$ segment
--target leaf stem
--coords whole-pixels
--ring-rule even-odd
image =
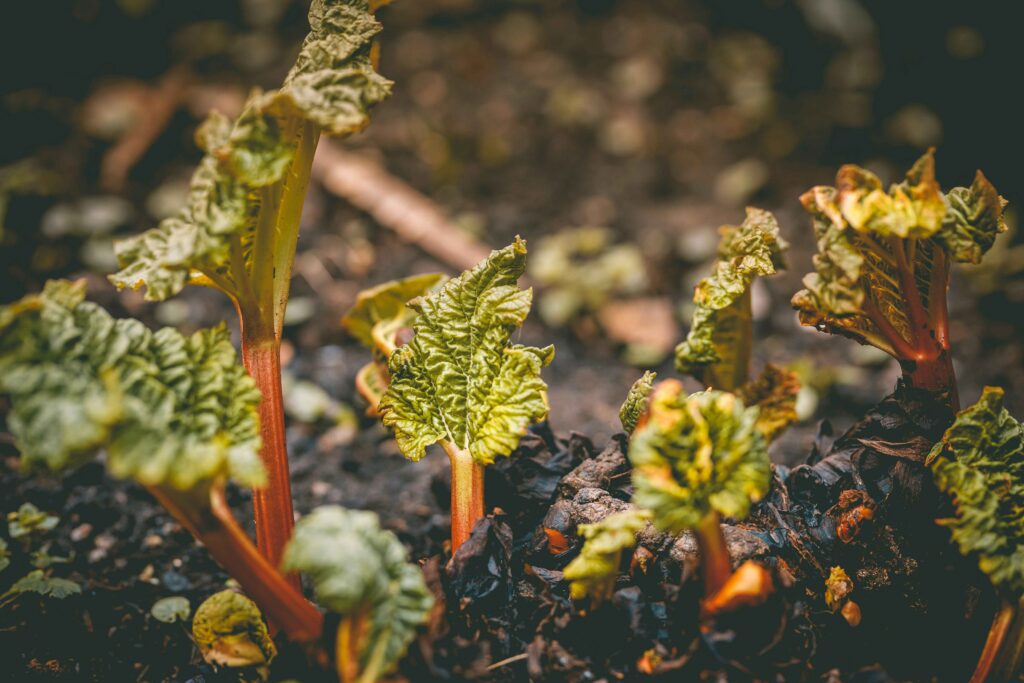
[[[234,518],[219,486],[211,489],[207,500],[186,498],[187,494],[151,485],[148,490],[193,536],[203,544],[214,558],[241,586],[248,596],[254,600],[270,621],[284,632],[289,639],[298,642],[314,642],[320,637],[324,618],[316,607],[306,600],[302,593],[264,558]]]
[[[695,530],[700,556],[700,563],[705,589],[705,599],[709,599],[720,591],[732,574],[732,563],[721,527],[720,515],[716,512],[710,512]]]
[[[1024,600],[1019,599],[1015,601],[1004,598],[993,620],[983,649],[969,683],[1004,682],[1015,680],[1024,659],[1024,605]]]
[[[444,440],[440,442],[449,457],[451,466],[451,542],[453,554],[470,536],[475,523],[484,517],[483,487],[484,483],[484,467],[476,463],[469,451],[455,446],[451,441]]]
[[[285,546],[290,538],[294,524],[294,515],[290,486],[289,469],[284,418],[280,363],[280,344],[266,325],[251,326],[243,310],[242,315],[242,361],[261,392],[262,397],[259,406],[259,418],[262,443],[260,456],[267,473],[267,485],[253,490],[253,508],[258,546],[273,566],[279,566]],[[291,575],[294,587],[300,586],[297,576]]]

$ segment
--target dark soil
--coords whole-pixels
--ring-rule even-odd
[[[621,346],[589,315],[567,328],[550,328],[533,316],[523,333],[524,343],[555,344],[559,354],[548,371],[552,427],[538,427],[517,453],[488,472],[488,506],[497,509],[451,566],[442,564],[447,527],[447,464],[440,452],[409,464],[375,420],[359,417],[353,427],[290,419],[289,444],[297,512],[330,502],[377,511],[424,565],[452,612],[413,648],[401,671],[412,680],[631,680],[644,653],[667,680],[930,680],[963,680],[983,635],[991,598],[929,523],[940,505],[921,478],[919,458],[899,462],[870,444],[871,417],[906,404],[893,401],[871,408],[895,386],[898,368],[860,347],[798,327],[787,301],[809,268],[810,227],[795,198],[813,184],[830,183],[840,162],[867,163],[891,180],[928,144],[936,144],[942,184],[966,184],[978,166],[1011,201],[1018,199],[1019,127],[995,98],[1017,58],[1005,3],[979,2],[911,10],[912,3],[836,1],[839,19],[809,15],[793,2],[400,0],[383,12],[382,71],[397,82],[395,94],[351,145],[444,206],[457,223],[495,247],[522,233],[532,243],[567,226],[605,224],[645,255],[652,296],[688,302],[719,224],[739,222],[747,202],[774,210],[791,245],[788,271],[755,292],[758,361],[801,364],[814,405],[772,452],[780,466],[774,490],[750,524],[730,533],[735,553],[769,562],[783,590],[740,630],[723,623],[701,635],[692,614],[700,585],[684,543],[653,537],[643,543],[655,558],[648,576],[627,572],[610,604],[580,616],[568,602],[560,571],[576,551],[551,556],[539,526],[570,531],[629,500],[617,406],[641,370],[622,361]],[[67,231],[43,230],[54,207],[125,199],[128,210],[109,227],[117,236],[145,229],[157,219],[153,190],[178,187],[199,156],[190,139],[198,117],[184,105],[114,195],[99,188],[99,166],[109,143],[82,127],[82,103],[112,78],[149,83],[186,58],[197,82],[238,98],[252,85],[274,86],[305,29],[301,4],[282,0],[280,17],[261,24],[233,3],[70,1],[5,7],[1,30],[3,164],[32,155],[60,173],[52,189],[13,195],[2,223],[0,290],[6,303],[54,276],[86,276],[92,296],[119,314],[190,329],[234,319],[227,301],[197,287],[157,307],[111,290],[102,277],[107,236],[79,210]],[[202,665],[185,626],[161,624],[148,614],[153,601],[183,594],[195,607],[228,579],[200,547],[137,487],[111,480],[97,462],[60,478],[24,477],[9,439],[3,438],[0,496],[5,514],[26,500],[60,517],[53,552],[74,557],[53,571],[81,583],[84,593],[60,601],[24,596],[0,610],[0,679],[15,681],[232,681]],[[363,287],[413,272],[449,270],[315,185],[308,200],[292,294],[309,311],[286,329],[291,376],[313,381],[341,405],[363,411],[351,380],[368,355],[340,331],[337,321]],[[1003,253],[999,267],[955,275],[951,303],[953,346],[965,405],[988,383],[1005,386],[1011,413],[1024,410],[1024,291],[1019,251]],[[819,582],[834,561],[858,577],[865,622],[855,631],[822,607]],[[862,538],[837,545],[833,505],[850,489],[865,492],[880,511]],[[318,680],[287,650],[274,666],[273,679]],[[869,420],[833,447],[818,425],[827,416],[839,435],[867,414]],[[0,589],[29,569],[18,553],[0,577]],[[929,408],[908,411],[932,422],[914,428],[932,440],[940,417]],[[247,492],[230,492],[239,520],[249,519]],[[663,377],[674,374],[667,357],[655,365]],[[486,667],[526,654],[492,671]]]

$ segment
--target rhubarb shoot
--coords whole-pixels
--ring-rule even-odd
[[[589,596],[594,604],[599,603],[611,598],[622,559],[622,553],[636,545],[636,534],[647,526],[652,515],[648,510],[631,509],[612,514],[597,523],[580,525],[576,531],[585,541],[580,554],[564,568],[564,577],[571,582],[570,589],[571,598],[578,600]]]
[[[358,371],[356,381],[356,388],[369,405],[368,415],[378,416],[377,407],[390,381],[387,365],[388,358],[400,344],[398,338],[400,332],[411,328],[417,312],[405,305],[409,300],[426,294],[435,289],[445,278],[440,274],[424,274],[383,283],[360,293],[353,306],[341,321],[348,332],[373,353],[373,359]]]
[[[252,93],[238,119],[233,122],[215,110],[197,131],[197,141],[206,153],[193,176],[187,207],[155,228],[116,245],[121,270],[110,278],[118,287],[146,288],[146,299],[163,300],[179,292],[188,282],[219,288],[234,301],[240,317],[243,361],[262,393],[260,412],[266,483],[254,490],[254,512],[259,548],[276,566],[293,525],[280,381],[280,341],[304,199],[319,135],[347,136],[367,126],[369,108],[389,95],[391,83],[377,74],[371,60],[372,40],[382,28],[370,13],[366,0],[314,0],[309,11],[310,32],[280,90]]]
[[[1005,202],[979,170],[970,188],[956,187],[944,196],[935,178],[934,159],[931,149],[914,164],[903,181],[886,191],[874,173],[851,164],[838,171],[835,187],[817,186],[800,197],[805,208],[812,216],[819,251],[814,258],[815,271],[804,278],[804,288],[792,300],[803,324],[869,344],[890,354],[899,361],[910,385],[946,395],[953,406],[959,403],[950,352],[947,305],[946,301],[951,261],[978,263],[999,233],[1007,229],[1002,215]]]
[[[633,433],[628,455],[633,465],[634,505],[651,511],[653,524],[659,529],[674,533],[694,531],[699,545],[706,600],[711,600],[726,586],[732,575],[732,564],[721,528],[721,516],[742,520],[748,514],[751,503],[761,498],[768,490],[771,474],[765,438],[757,427],[758,409],[745,407],[735,395],[709,390],[687,396],[680,381],[667,380],[657,386],[652,396],[647,420]]]
[[[539,373],[553,358],[554,347],[538,348],[511,344],[512,333],[523,324],[532,303],[532,289],[521,290],[516,283],[525,268],[526,243],[518,238],[512,245],[493,252],[482,264],[449,281],[434,292],[408,302],[418,315],[413,324],[413,340],[397,349],[389,359],[390,385],[379,405],[383,423],[393,429],[399,446],[406,458],[416,461],[424,457],[426,447],[440,442],[452,462],[452,552],[468,538],[475,522],[484,515],[483,467],[512,452],[531,423],[544,419],[548,413],[547,388]]]
[[[1003,407],[1004,395],[1000,388],[986,387],[978,401],[958,414],[954,423],[927,457],[938,488],[951,496],[955,506],[955,516],[938,521],[950,529],[953,540],[964,555],[976,559],[981,570],[988,576],[1002,601],[994,619],[971,682],[1018,680],[1024,666],[1024,426]]]
[[[348,510],[334,505],[319,508],[299,522],[285,553],[284,564],[287,569],[306,573],[312,580],[317,601],[342,617],[336,634],[335,663],[339,681],[343,683],[372,683],[392,670],[415,636],[418,626],[424,623],[433,605],[433,599],[426,585],[421,568],[407,561],[405,548],[394,534],[380,528],[378,517],[372,512]]]
[[[752,346],[752,317],[750,289],[756,277],[771,275],[784,267],[783,253],[789,246],[780,236],[778,224],[770,212],[748,207],[745,221],[739,226],[723,226],[718,259],[711,275],[700,282],[696,288],[694,298],[696,309],[687,339],[676,348],[676,366],[679,371],[696,377],[708,387],[733,392],[748,380]]]
[[[259,393],[252,378],[243,370],[224,326],[184,336],[169,327],[153,333],[136,319],[114,319],[101,308],[84,300],[84,285],[54,280],[41,293],[0,308],[0,393],[10,396],[9,424],[25,468],[57,471],[71,468],[104,451],[106,468],[116,477],[133,479],[147,488],[181,524],[200,540],[278,627],[294,640],[313,641],[321,631],[321,615],[258,551],[232,516],[223,498],[223,487],[228,478],[244,486],[259,486],[266,478],[259,456],[260,436],[258,413]]]
[[[624,430],[631,435],[647,411],[649,400],[657,373],[652,371],[646,371],[641,377],[634,382],[629,391],[626,399],[620,409],[619,416],[620,422]]]

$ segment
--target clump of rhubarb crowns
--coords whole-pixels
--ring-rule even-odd
[[[934,158],[931,149],[914,164],[903,181],[885,190],[877,175],[852,164],[840,168],[835,187],[816,186],[801,197],[801,202],[812,217],[819,251],[814,258],[814,271],[804,278],[805,289],[794,295],[793,302],[803,324],[880,348],[900,361],[905,379],[913,386],[946,395],[953,406],[959,403],[950,351],[947,298],[951,262],[978,263],[1000,233],[1006,229],[1002,211],[1006,203],[979,170],[970,188],[957,187],[944,195],[935,177]]]
[[[512,334],[523,324],[532,304],[532,289],[521,290],[516,282],[525,270],[526,242],[518,238],[510,245],[494,252],[478,266],[443,284],[435,291],[407,302],[416,314],[411,341],[395,350],[389,358],[390,383],[378,406],[384,424],[394,430],[396,441],[406,458],[416,461],[422,458],[428,445],[440,444],[451,461],[452,552],[468,539],[474,524],[484,515],[483,468],[497,457],[510,455],[529,426],[548,416],[547,388],[539,373],[554,357],[554,347],[536,348],[511,343]]]
[[[710,390],[687,396],[681,383],[674,379],[659,383],[651,397],[648,415],[632,436],[628,455],[633,465],[634,505],[650,511],[656,528],[673,533],[692,531],[697,538],[705,587],[705,613],[760,600],[772,589],[770,575],[759,565],[748,561],[735,574],[721,527],[722,516],[738,520],[748,515],[751,503],[761,498],[768,490],[771,475],[766,440],[757,426],[758,409],[747,407],[733,394]]]

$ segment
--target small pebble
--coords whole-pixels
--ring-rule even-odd
[[[161,581],[166,588],[173,592],[181,592],[190,588],[191,584],[187,578],[181,574],[172,570],[164,572],[161,576]]]

